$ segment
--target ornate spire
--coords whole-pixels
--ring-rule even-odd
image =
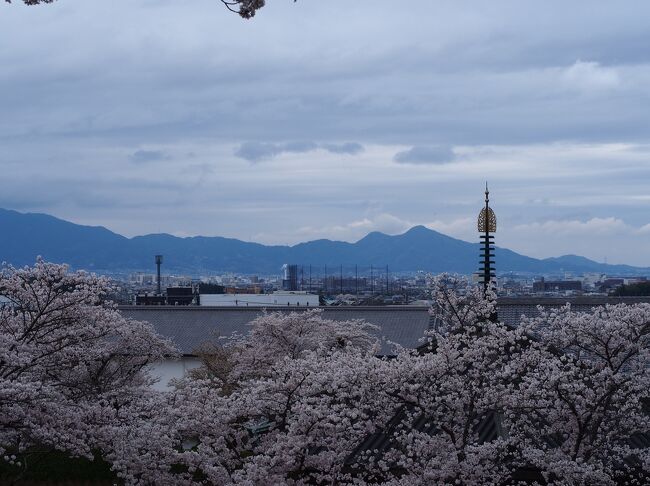
[[[485,200],[485,207],[481,211],[479,215],[478,222],[478,231],[481,233],[495,233],[497,228],[497,221],[496,216],[494,212],[489,206],[489,192],[487,183],[486,181]]]

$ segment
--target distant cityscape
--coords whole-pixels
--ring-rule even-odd
[[[31,265],[38,254],[49,261],[69,264],[72,269],[83,269],[105,275],[113,280],[120,289],[112,298],[122,305],[285,306],[429,305],[428,277],[445,272],[466,276],[470,282],[477,284],[486,280],[485,254],[490,259],[488,277],[500,297],[550,296],[555,297],[626,295],[650,295],[649,268],[604,264],[573,255],[542,259],[534,259],[494,245],[492,235],[486,241],[484,232],[479,230],[483,243],[473,243],[452,238],[422,226],[416,226],[402,234],[392,236],[375,232],[354,243],[320,240],[289,246],[268,246],[219,237],[180,238],[169,235],[148,235],[129,239],[100,227],[78,225],[46,215],[0,209],[0,223],[6,231],[0,234],[0,254],[3,260],[17,266]],[[496,216],[485,206],[479,216],[479,224],[491,223],[491,234],[496,228]]]
[[[423,271],[406,273],[392,273],[388,266],[325,266],[286,264],[275,274],[248,275],[229,272],[198,277],[165,273],[163,262],[159,281],[156,273],[135,272],[123,280],[114,279],[121,291],[115,296],[117,303],[128,305],[192,305],[215,306],[285,306],[310,307],[322,305],[417,305],[427,304],[430,297],[428,281],[429,274]],[[535,275],[523,273],[506,272],[497,274],[495,280],[497,295],[501,297],[529,297],[533,296],[572,297],[584,295],[605,296],[623,292],[645,284],[650,287],[650,282],[646,276],[621,276],[598,273],[574,273]],[[481,281],[479,272],[466,276],[473,284]],[[155,261],[152,257],[152,268]]]
[[[363,266],[355,265],[321,266],[287,263],[282,266],[281,273],[273,275],[250,275],[231,273],[194,278],[180,275],[163,275],[162,268],[164,256],[159,254],[154,257],[156,273],[133,273],[119,286],[122,290],[115,300],[124,305],[133,305],[265,307],[298,307],[339,306],[429,305],[431,297],[429,281],[431,274],[423,271],[390,273],[390,266]],[[618,276],[595,272],[536,275],[528,273],[509,272],[496,274],[494,234],[497,230],[497,218],[489,203],[489,191],[486,183],[485,204],[478,216],[477,227],[481,240],[479,270],[468,276],[468,285],[481,285],[492,288],[499,297],[573,297],[585,295],[599,296],[618,295],[638,295],[650,290],[650,284],[646,276]]]

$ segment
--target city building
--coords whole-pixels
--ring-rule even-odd
[[[256,293],[199,294],[199,301],[201,306],[254,307],[319,307],[319,296],[303,291],[277,291],[269,294]]]
[[[300,290],[299,288],[298,269],[298,265],[294,264],[285,264],[282,269],[283,270],[283,274],[282,289],[286,291],[296,291]]]
[[[159,306],[166,305],[166,296],[146,293],[144,294],[139,294],[135,296],[135,305],[140,306]]]
[[[546,281],[542,276],[540,280],[533,283],[533,292],[540,293],[555,293],[578,292],[582,292],[582,281],[578,280],[574,280]]]
[[[194,291],[193,287],[168,287],[166,290],[166,295],[167,305],[189,305],[196,304],[198,300],[198,293]]]

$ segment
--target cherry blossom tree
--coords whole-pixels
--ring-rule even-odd
[[[496,311],[496,293],[490,288],[485,292],[481,286],[472,285],[464,278],[448,274],[443,274],[429,278],[433,305],[430,312],[442,326],[438,330],[444,332],[453,332],[465,330],[491,319]]]
[[[438,336],[437,356],[448,355],[451,343],[455,358],[448,362],[462,366],[466,352],[477,351],[465,364],[469,368],[458,375],[459,383],[449,377],[445,379],[461,391],[464,384],[473,383],[452,403],[465,404],[463,410],[468,411],[467,398],[473,404],[486,400],[487,409],[496,410],[501,421],[502,438],[478,449],[479,456],[492,453],[489,462],[494,470],[495,463],[509,466],[510,472],[502,468],[501,474],[512,474],[523,468],[536,468],[551,484],[641,484],[649,479],[649,449],[632,448],[632,437],[650,432],[650,418],[648,411],[650,368],[650,305],[611,305],[580,313],[572,312],[569,305],[559,310],[543,311],[541,317],[523,320],[517,329],[508,329],[500,324],[485,322],[494,316],[495,296],[489,292],[485,298],[461,281],[445,276],[436,280],[435,291],[439,320],[448,324],[449,334]],[[458,348],[452,344],[460,338],[468,340]],[[438,397],[446,397],[430,385]],[[492,451],[500,443],[507,448]],[[504,450],[509,451],[508,457],[497,454]],[[415,456],[425,457],[420,449]],[[468,471],[474,474],[485,467]],[[484,370],[476,375],[476,366]],[[475,398],[476,388],[482,389]]]
[[[514,329],[494,321],[494,295],[445,275],[435,281],[435,317],[441,323],[419,350],[396,349],[395,359],[377,358],[377,347],[365,322],[330,322],[317,311],[290,314],[268,313],[253,322],[249,335],[235,338],[227,345],[206,347],[206,365],[181,381],[141,428],[127,432],[139,440],[124,441],[124,449],[111,458],[128,482],[247,484],[503,484],[523,478],[522,471],[538,471],[526,479],[553,484],[642,484],[649,471],[648,450],[631,448],[629,437],[650,429],[642,404],[648,389],[648,307],[613,306],[594,310],[594,314],[578,314],[566,309],[524,322]]]
[[[256,484],[265,483],[282,484],[289,480],[305,483],[329,484],[351,480],[350,474],[346,469],[346,459],[364,438],[386,423],[394,410],[392,401],[377,392],[382,382],[387,362],[375,358],[360,350],[349,349],[324,352],[309,352],[298,359],[284,359],[274,365],[269,375],[262,379],[252,381],[228,397],[228,409],[239,412],[234,422],[245,425],[248,437],[244,444],[248,455],[240,453],[236,456],[245,458],[230,478],[235,484],[249,482]],[[203,454],[202,463],[209,464],[216,456],[212,446],[204,449],[203,444],[212,444],[213,440],[206,441],[202,436],[198,450]],[[221,411],[213,419],[220,420]],[[222,476],[211,479],[223,481]],[[242,431],[241,425],[235,429]]]
[[[311,351],[356,348],[372,353],[378,352],[378,340],[370,332],[378,328],[362,320],[350,320],[340,321],[323,318],[321,309],[312,309],[308,311],[284,313],[280,312],[265,312],[250,323],[251,330],[244,340],[235,341],[237,368],[236,372],[241,375],[255,376],[262,375],[281,359],[297,359]]]
[[[395,426],[385,439],[391,448],[379,458],[372,453],[365,455],[369,465],[381,466],[383,476],[412,484],[481,484],[504,481],[509,478],[514,467],[509,453],[512,443],[501,434],[499,417],[502,412],[508,383],[514,378],[507,363],[527,346],[527,337],[520,331],[506,329],[502,326],[488,321],[478,333],[476,325],[451,334],[435,336],[435,350],[421,354],[411,351],[401,353],[391,365],[382,391],[400,405]],[[365,466],[374,477],[373,467]]]
[[[249,334],[207,344],[200,352],[205,365],[181,379],[170,392],[154,392],[145,371],[148,364],[174,353],[146,324],[125,320],[105,298],[108,285],[103,279],[39,261],[32,269],[5,268],[0,277],[0,294],[7,299],[0,309],[0,444],[7,461],[22,461],[30,447],[42,445],[88,457],[98,450],[126,484],[444,484],[504,484],[517,479],[525,468],[540,472],[533,479],[551,484],[644,484],[650,471],[648,448],[634,448],[630,439],[650,430],[647,412],[650,306],[607,306],[583,315],[567,307],[530,319],[513,329],[495,321],[495,295],[445,275],[435,281],[433,314],[439,324],[416,351],[395,347],[395,358],[379,358],[374,327],[362,321],[336,321],[325,319],[320,311],[264,314],[252,322]]]
[[[386,374],[387,361],[376,358],[376,339],[369,332],[373,327],[361,321],[336,321],[324,319],[318,309],[302,313],[266,313],[252,322],[251,332],[247,336],[234,338],[225,348],[213,343],[202,350],[206,365],[176,383],[176,389],[167,395],[166,406],[158,410],[147,429],[164,430],[167,441],[160,440],[160,431],[152,435],[135,432],[140,439],[126,443],[121,451],[110,459],[121,468],[123,477],[132,482],[180,483],[204,480],[213,484],[237,484],[332,483],[351,479],[345,460],[368,434],[387,422],[394,411],[392,399],[377,393]],[[151,466],[152,462],[166,467]]]
[[[558,310],[543,312],[541,317],[527,321],[539,335],[539,342],[520,358],[527,368],[535,371],[520,374],[520,380],[512,382],[506,425],[524,459],[542,471],[547,479],[554,484],[582,484],[587,485],[642,484],[650,478],[650,450],[631,447],[634,435],[650,432],[650,418],[647,407],[650,396],[650,304],[628,305],[619,304],[595,308],[591,313],[575,313],[569,305]]]
[[[377,352],[379,348],[379,340],[370,333],[378,327],[361,320],[353,320],[339,321],[322,318],[322,309],[313,309],[303,312],[264,312],[250,323],[251,329],[247,335],[221,336],[218,340],[204,343],[195,351],[201,359],[203,366],[192,371],[192,376],[202,378],[207,376],[218,377],[225,389],[233,387],[236,381],[245,378],[261,377],[267,375],[275,363],[286,358],[297,359],[310,351],[339,349],[352,347],[370,352]]]
[[[400,349],[396,360],[378,359],[376,342],[369,333],[371,327],[360,321],[337,322],[323,319],[319,310],[302,313],[267,313],[253,322],[251,332],[223,348],[213,344],[206,348],[206,367],[177,383],[177,389],[171,394],[166,423],[160,426],[172,439],[165,451],[156,456],[171,458],[182,470],[150,470],[137,458],[144,457],[141,450],[124,455],[130,460],[129,474],[143,481],[191,481],[199,478],[218,484],[300,483],[327,484],[357,481],[467,482],[509,477],[509,467],[505,461],[507,441],[501,440],[487,441],[475,430],[494,415],[503,400],[504,384],[511,380],[504,363],[527,343],[522,331],[510,331],[488,319],[494,307],[480,291],[458,296],[451,293],[438,311],[464,317],[435,335],[424,354]],[[360,445],[377,434],[386,436],[392,447],[380,457],[357,451]],[[194,446],[179,453],[183,441]],[[414,423],[423,421],[429,425],[421,430]],[[502,354],[505,342],[513,348]],[[399,425],[390,428],[397,416]]]
[[[440,324],[429,336],[428,344],[416,351],[403,349],[389,365],[379,392],[391,399],[398,411],[380,433],[382,447],[379,453],[371,445],[354,457],[354,470],[367,481],[403,484],[494,484],[508,480],[516,466],[510,451],[513,443],[500,431],[500,418],[508,390],[507,386],[515,377],[515,371],[508,364],[529,347],[525,329],[510,329],[491,321],[495,307],[494,294],[470,285],[466,281],[444,274],[433,281],[435,305],[431,312]]]
[[[81,272],[70,273],[65,265],[50,264],[39,259],[33,267],[18,268],[4,267],[0,272],[0,401],[0,455],[11,462],[22,462],[22,467],[28,467],[29,453],[36,448],[51,448],[92,459],[94,451],[113,447],[108,430],[127,423],[139,404],[150,399],[152,379],[147,375],[147,368],[151,363],[176,354],[171,344],[156,334],[149,324],[125,319],[105,297],[112,289],[106,279]]]
[[[253,17],[259,9],[265,6],[265,0],[219,0],[225,5],[227,9],[238,14],[243,18],[248,19]],[[21,0],[28,5],[35,5],[45,3],[52,3],[56,0]],[[8,3],[11,3],[11,0],[4,0]]]

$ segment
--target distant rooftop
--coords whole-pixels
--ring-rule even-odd
[[[175,306],[119,306],[120,310],[125,317],[150,322],[158,333],[173,340],[176,345],[183,354],[190,355],[203,343],[222,336],[229,336],[234,333],[245,334],[250,330],[249,323],[262,314],[263,308],[231,307]],[[323,311],[323,318],[341,321],[353,319],[362,319],[371,324],[376,325],[381,329],[375,333],[382,341],[381,355],[391,355],[391,341],[407,348],[415,348],[422,344],[420,340],[432,325],[427,306],[336,306],[334,307],[320,307]],[[285,307],[274,307],[268,311],[277,312],[299,312],[308,310],[307,308]]]
[[[203,343],[222,336],[229,336],[234,333],[245,334],[250,330],[249,323],[264,312],[262,308],[229,307],[172,306],[120,306],[119,309],[125,317],[150,322],[158,333],[171,339],[183,354],[190,355]],[[335,306],[322,308],[324,318],[341,321],[352,319],[362,319],[381,328],[375,333],[382,341],[381,355],[392,355],[391,341],[407,348],[415,348],[422,344],[421,340],[425,334],[434,324],[426,306]],[[564,298],[552,297],[498,298],[498,316],[500,321],[512,326],[518,325],[522,316],[535,317],[539,315],[538,305],[548,308],[558,308],[570,302],[574,311],[581,312],[588,312],[594,307],[608,304],[627,303],[625,304],[650,303],[650,297],[632,297],[581,296]],[[292,312],[309,310],[307,308],[285,307],[274,307],[269,311]]]
[[[573,311],[578,312],[590,312],[592,308],[609,304],[618,304],[623,303],[629,305],[643,303],[650,303],[650,296],[646,297],[620,297],[598,296],[579,296],[565,297],[528,296],[524,297],[503,297],[498,299],[498,315],[499,321],[512,326],[516,326],[520,323],[522,316],[530,317],[538,317],[540,314],[538,306],[546,308],[558,308],[570,303]]]

